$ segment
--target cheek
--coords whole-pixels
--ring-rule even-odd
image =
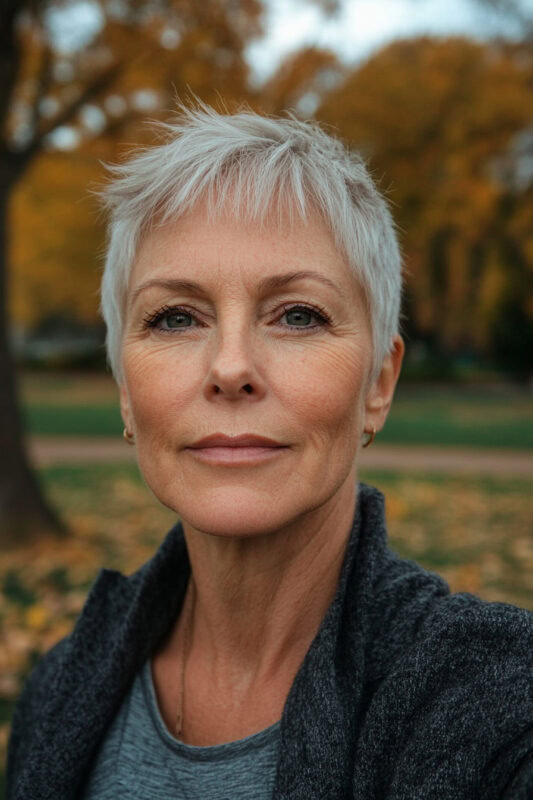
[[[124,372],[131,409],[136,425],[143,433],[166,429],[170,419],[175,419],[179,410],[201,390],[201,373],[198,362],[198,353],[184,348],[179,352],[169,343],[163,343],[157,347],[147,348],[141,345],[124,348],[123,359]]]
[[[357,435],[358,427],[364,407],[364,381],[368,366],[364,347],[358,347],[349,342],[334,342],[327,345],[323,343],[315,348],[310,348],[298,362],[292,362],[281,383],[283,387],[283,404],[292,410],[299,423],[307,428],[310,436],[333,438],[337,436],[353,434],[353,442]]]

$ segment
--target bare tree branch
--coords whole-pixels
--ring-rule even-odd
[[[37,131],[41,113],[39,108],[42,100],[43,100],[51,83],[52,63],[52,52],[49,44],[44,44],[41,60],[41,67],[38,73],[37,83],[31,115],[32,120],[31,124],[32,130]]]
[[[525,0],[471,0],[480,7],[491,10],[499,15],[501,18],[513,23],[521,33],[521,38],[529,40],[533,38],[533,12],[530,5],[527,9]]]
[[[2,122],[6,119],[12,98],[13,88],[17,79],[20,59],[20,50],[18,40],[15,34],[16,19],[20,9],[19,4],[14,0],[0,0],[0,73],[3,77],[0,83],[0,118]]]
[[[46,138],[58,128],[72,121],[75,115],[83,105],[92,100],[113,84],[123,69],[122,63],[116,63],[101,73],[90,83],[84,88],[75,100],[67,105],[49,124],[42,126],[29,145],[20,152],[21,159],[26,162],[32,158],[41,149]]]

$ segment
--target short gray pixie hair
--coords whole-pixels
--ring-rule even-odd
[[[373,350],[372,374],[377,375],[399,326],[401,291],[401,259],[393,221],[386,202],[376,188],[360,156],[347,150],[339,140],[328,134],[314,122],[300,121],[290,114],[285,118],[272,118],[246,110],[232,115],[222,114],[199,102],[193,109],[180,106],[178,117],[162,126],[167,137],[162,143],[138,152],[126,162],[110,168],[112,178],[102,193],[103,202],[110,213],[108,244],[101,291],[101,311],[107,327],[107,350],[109,363],[118,382],[122,381],[121,347],[126,295],[130,273],[141,237],[150,226],[176,219],[202,201],[207,201],[207,214],[213,218],[225,211],[244,221],[271,222],[273,211],[280,221],[297,216],[304,221],[310,211],[318,211],[331,232],[337,247],[357,277],[365,295],[372,328]]]

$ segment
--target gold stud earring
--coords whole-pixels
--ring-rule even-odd
[[[372,430],[371,432],[366,430],[363,432],[368,435],[369,438],[362,444],[362,447],[365,448],[370,447],[373,442],[375,438],[376,432],[375,428],[376,427],[372,426]]]
[[[125,427],[123,431],[123,437],[126,442],[131,445],[134,445],[135,441],[135,438],[133,433],[129,431],[127,427]]]

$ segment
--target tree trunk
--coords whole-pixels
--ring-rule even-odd
[[[10,190],[15,180],[13,166],[3,157],[0,163],[0,548],[7,548],[46,534],[63,534],[65,529],[45,500],[29,461],[24,445],[21,419],[18,403],[13,361],[10,355],[7,312],[8,216],[8,201]]]

